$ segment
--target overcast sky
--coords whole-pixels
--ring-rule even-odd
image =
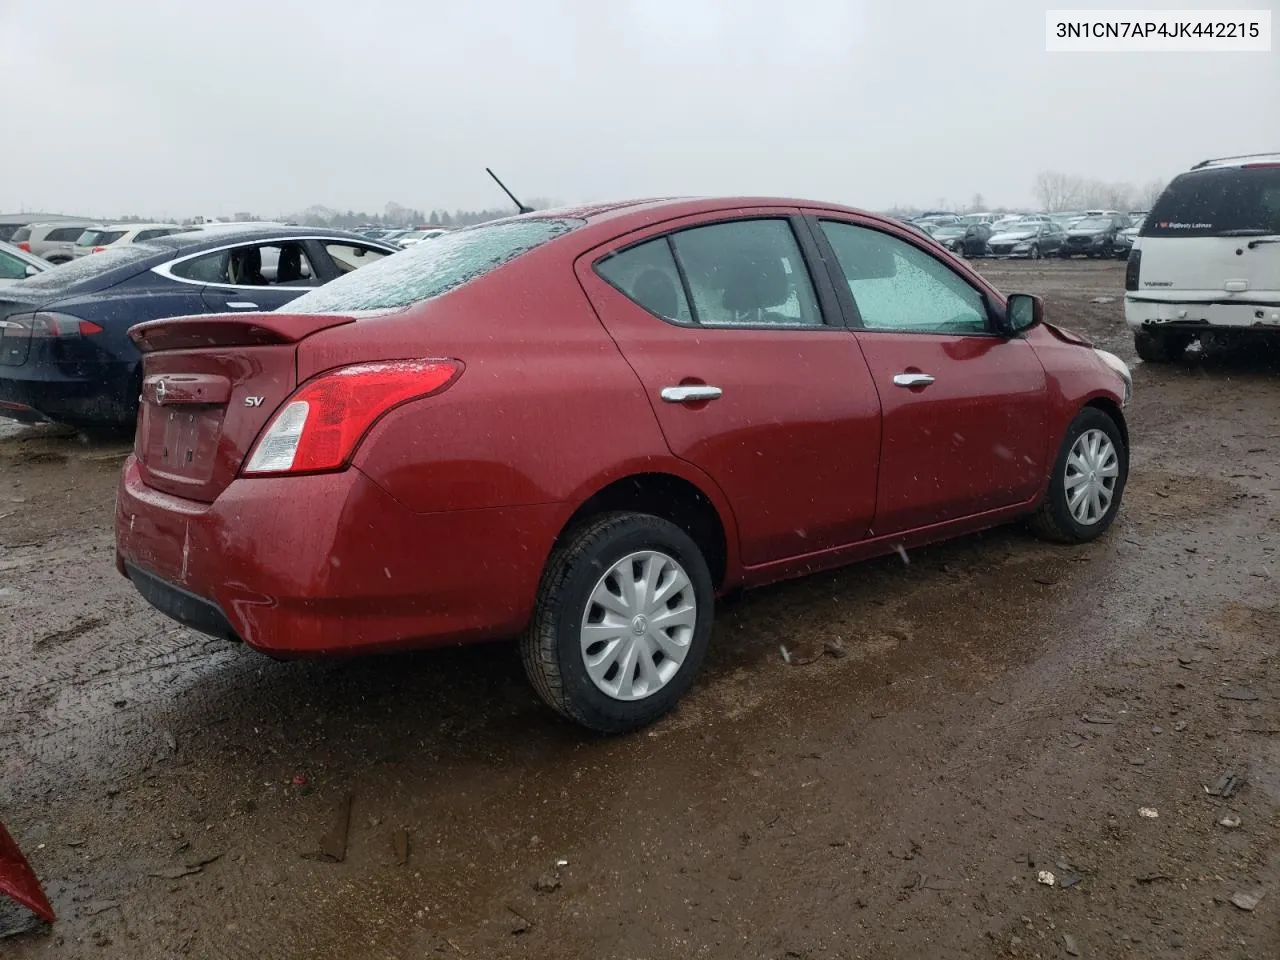
[[[992,203],[1031,203],[1036,171],[1053,169],[1136,184],[1174,174],[1207,156],[1280,148],[1280,54],[1046,54],[1044,12],[1048,8],[1277,8],[1277,0],[1038,3],[1032,0],[560,0],[493,1],[281,0],[0,0],[0,131],[0,213],[22,208],[105,216],[130,213],[170,217],[250,211],[273,217],[317,204],[376,212],[390,199],[415,208],[484,208],[503,200],[482,170],[491,165],[518,195],[576,201],[673,194],[758,194],[802,196],[874,208],[910,203],[966,203],[978,192]]]

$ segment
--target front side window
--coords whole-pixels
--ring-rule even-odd
[[[788,219],[755,219],[714,224],[686,229],[672,235],[672,246],[686,278],[695,321],[708,326],[796,325],[821,326],[824,322],[809,274]]]
[[[668,240],[665,236],[635,246],[606,258],[597,265],[599,275],[632,300],[652,313],[662,318],[682,322],[692,322],[692,315]]]
[[[879,231],[836,221],[823,221],[821,227],[832,247],[866,329],[918,333],[957,334],[978,334],[988,332],[988,320],[984,298],[980,292],[941,262],[915,246]]]
[[[27,264],[22,260],[0,249],[0,279],[11,280],[24,279],[27,275]]]
[[[295,243],[251,244],[226,250],[215,251],[173,264],[171,273],[178,278],[204,283],[238,286],[307,285],[313,282],[315,274],[301,242]]]

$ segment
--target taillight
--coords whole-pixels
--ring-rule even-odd
[[[1139,284],[1141,257],[1141,249],[1136,246],[1130,250],[1127,261],[1125,275],[1125,291],[1135,291],[1139,289]]]
[[[27,241],[20,241],[15,245],[24,252],[31,253],[30,243]]]
[[[353,365],[323,373],[300,386],[281,407],[255,445],[243,472],[248,475],[291,474],[339,470],[348,463],[356,447],[376,421],[396,406],[442,391],[456,379],[463,367],[459,361],[444,359],[426,359],[377,362]]]
[[[104,246],[95,246],[91,251],[91,253],[95,253],[104,252],[107,248]]]
[[[103,328],[97,324],[71,315],[53,312],[40,312],[31,314],[9,316],[9,320],[18,322],[28,329],[32,338],[48,338],[73,339],[103,333]]]

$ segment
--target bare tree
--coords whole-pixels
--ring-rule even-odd
[[[1143,209],[1150,210],[1154,205],[1156,201],[1167,185],[1163,179],[1158,178],[1148,181],[1141,189],[1138,195]]]
[[[1055,171],[1043,171],[1036,176],[1034,193],[1044,211],[1053,212],[1070,210],[1081,202],[1082,186],[1079,178]]]

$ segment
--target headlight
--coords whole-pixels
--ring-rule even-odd
[[[1031,244],[1027,241],[1020,241],[1015,244],[1013,248],[1015,251],[1022,250],[1026,250],[1030,248]]]
[[[1124,398],[1122,406],[1127,406],[1132,399],[1133,389],[1132,375],[1127,364],[1117,356],[1111,353],[1094,348],[1094,352],[1103,363],[1119,375],[1124,383]]]
[[[1106,235],[1097,235],[1092,238],[1092,243],[1100,245],[1106,242]]]

